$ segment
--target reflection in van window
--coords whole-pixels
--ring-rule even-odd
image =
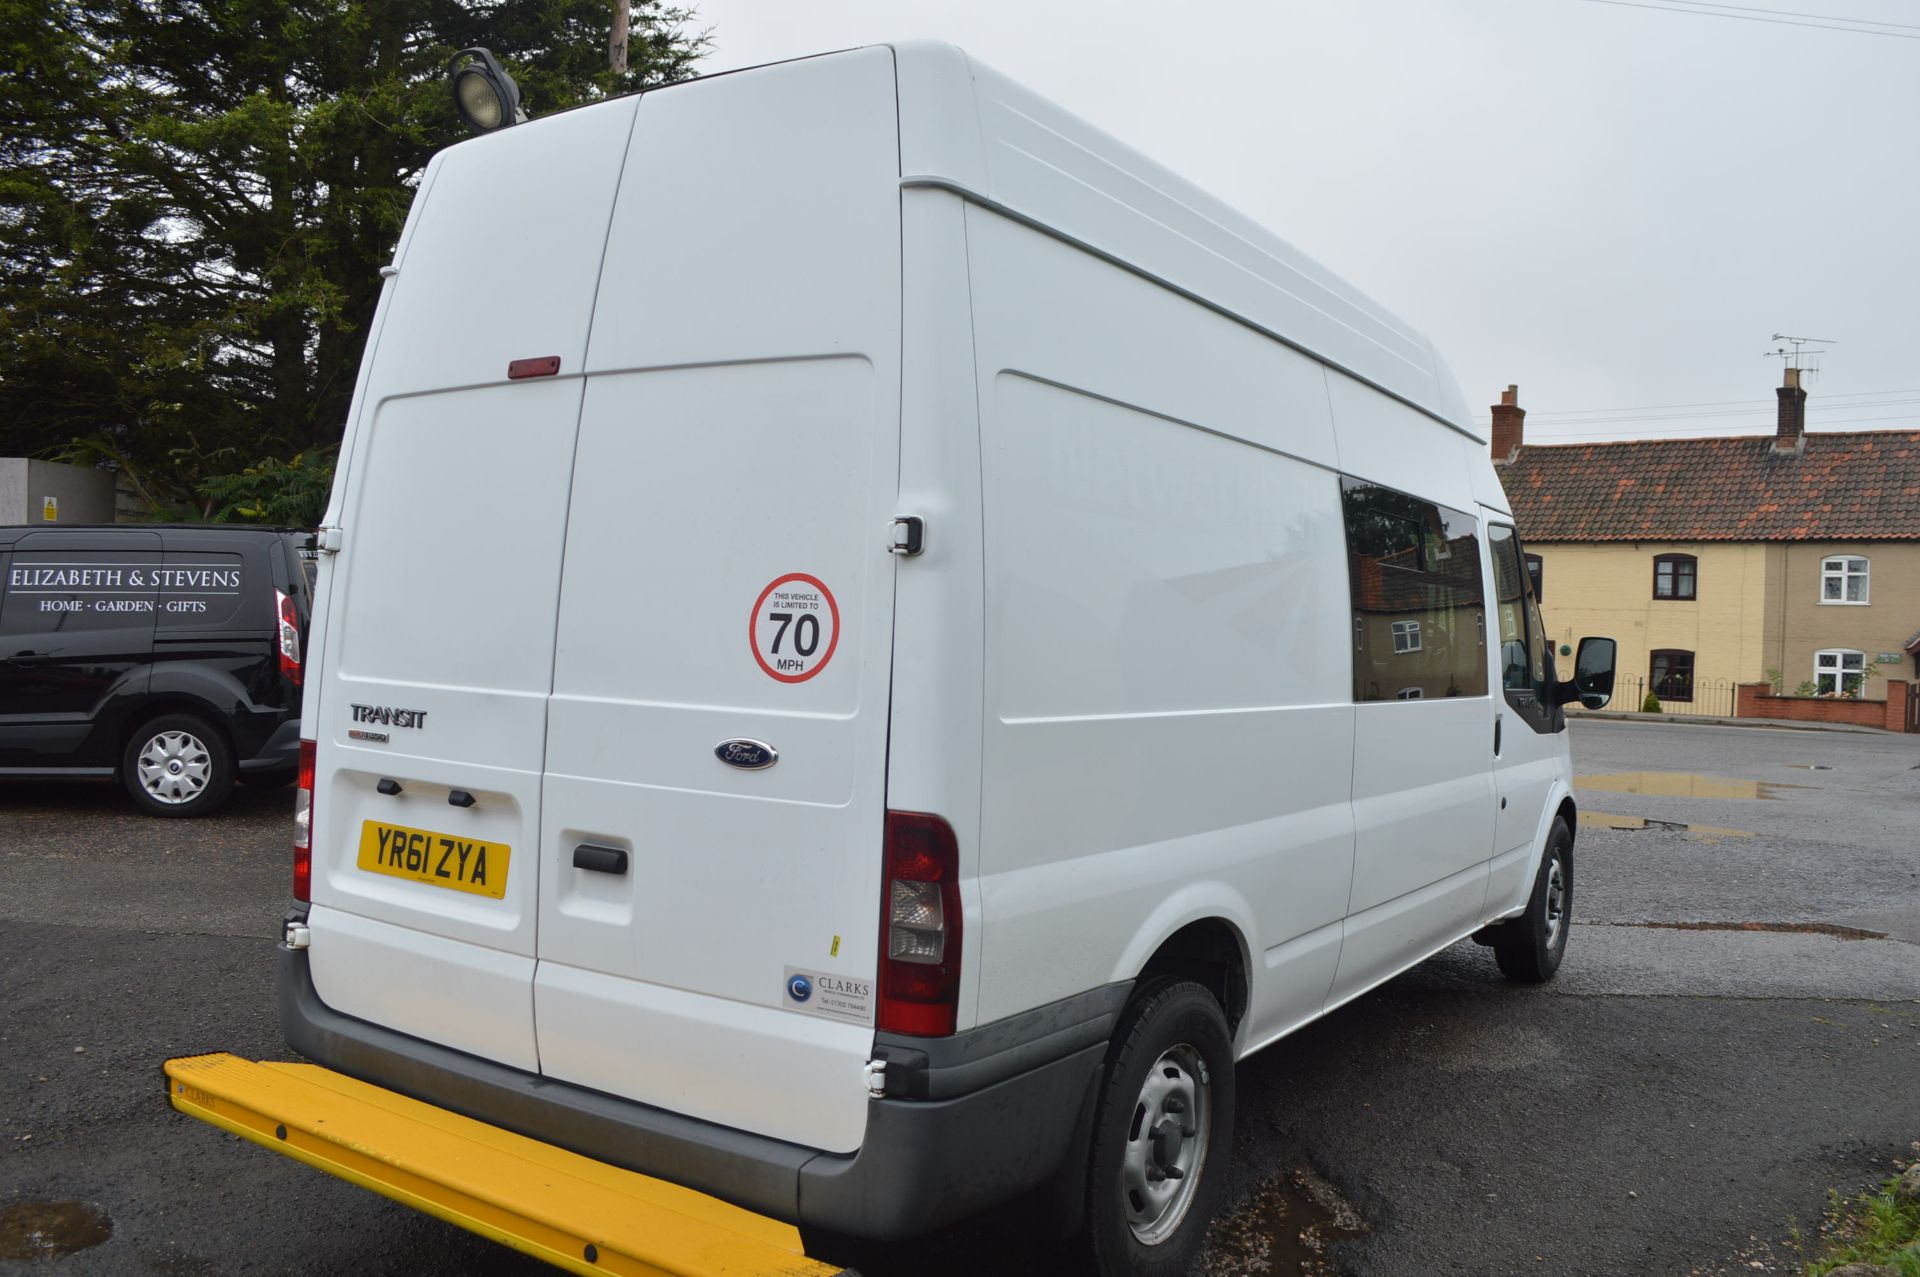
[[[1544,704],[1549,681],[1547,644],[1538,612],[1528,593],[1529,580],[1522,565],[1512,529],[1495,524],[1488,530],[1494,570],[1503,690]]]
[[[1352,601],[1355,616],[1354,697],[1356,701],[1418,700],[1487,694],[1484,603],[1475,518],[1375,484],[1343,478]]]

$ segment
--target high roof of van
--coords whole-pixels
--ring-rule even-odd
[[[1085,249],[1329,364],[1484,444],[1489,436],[1475,421],[1450,371],[1429,341],[1412,327],[1273,233],[1167,168],[951,46],[930,40],[887,44],[895,59],[902,186],[943,188]],[[644,91],[650,95],[701,82],[697,78]],[[577,109],[590,113],[614,107],[608,101]],[[490,145],[486,134],[458,145]],[[760,67],[723,74],[753,76]],[[410,218],[397,261],[415,222]],[[852,50],[818,56],[827,62]]]
[[[946,43],[913,41],[891,45],[896,57],[903,184],[942,187],[1064,238],[1288,343],[1446,422],[1471,438],[1485,442],[1451,373],[1426,337],[1268,230],[1173,172]]]

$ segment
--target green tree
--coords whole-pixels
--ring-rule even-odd
[[[466,45],[491,46],[520,83],[527,111],[536,115],[689,75],[707,37],[687,30],[691,12],[648,0],[631,4],[627,70],[608,67],[609,6],[601,0],[79,0],[0,0],[0,454],[42,453],[84,440],[142,470],[165,504],[221,504],[201,484],[298,454],[308,460],[338,442],[381,279],[422,169],[434,151],[463,135],[444,80],[448,57]]]

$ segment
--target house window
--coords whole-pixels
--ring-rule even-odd
[[[1661,649],[1651,653],[1650,687],[1654,695],[1661,701],[1689,702],[1693,699],[1694,665],[1694,653],[1686,650]]]
[[[1422,646],[1421,639],[1421,623],[1417,620],[1401,620],[1392,622],[1391,626],[1393,649],[1396,654],[1407,654],[1421,651]]]
[[[1864,652],[1846,649],[1829,649],[1816,653],[1815,681],[1817,694],[1823,696],[1858,696],[1864,683],[1866,662]]]
[[[1413,700],[1424,699],[1424,686],[1410,686],[1399,690],[1396,694],[1396,699],[1403,700]]]
[[[1656,556],[1654,562],[1654,599],[1694,600],[1697,596],[1697,560],[1693,555],[1671,554]]]
[[[1830,556],[1822,562],[1820,603],[1825,604],[1866,604],[1869,600],[1869,560],[1864,556]]]
[[[1532,585],[1534,599],[1536,603],[1543,602],[1543,559],[1539,554],[1527,553],[1523,556],[1526,570]]]

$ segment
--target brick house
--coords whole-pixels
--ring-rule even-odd
[[[1875,701],[1904,698],[1920,660],[1920,431],[1805,432],[1805,392],[1796,369],[1787,369],[1774,435],[1529,446],[1515,386],[1493,408],[1491,448],[1528,552],[1546,622],[1556,642],[1573,647],[1585,635],[1609,635],[1619,641],[1620,698],[1638,700],[1650,689],[1667,707],[1722,714],[1735,712],[1736,685],[1774,683],[1784,692]],[[1842,706],[1812,715],[1868,718],[1865,706]]]

